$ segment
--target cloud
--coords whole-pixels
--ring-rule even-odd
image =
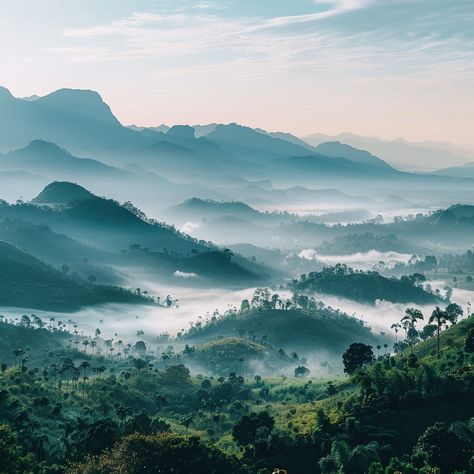
[[[410,3],[402,1],[400,6],[394,2],[367,0],[314,0],[314,13],[267,18],[219,15],[219,11],[210,6],[215,2],[205,1],[196,3],[193,8],[173,13],[136,12],[126,17],[106,24],[83,28],[71,28],[64,31],[66,42],[49,49],[70,62],[146,61],[149,68],[156,68],[161,75],[181,76],[185,75],[244,78],[266,77],[283,74],[300,79],[316,77],[349,81],[368,81],[386,77],[393,81],[414,79],[436,81],[467,81],[474,73],[474,35],[468,31],[474,12],[465,4],[457,8],[444,4],[432,9],[421,0]]]
[[[304,249],[299,252],[298,256],[303,259],[319,261],[327,265],[345,264],[353,268],[363,270],[371,270],[377,264],[382,261],[388,266],[391,267],[400,262],[407,263],[412,256],[409,254],[403,254],[395,252],[380,252],[375,250],[371,250],[367,252],[359,252],[348,255],[320,255],[313,249]]]
[[[189,272],[183,272],[178,270],[174,272],[174,276],[180,278],[187,279],[191,279],[198,278],[199,275],[195,273]]]
[[[198,223],[194,223],[190,221],[187,221],[186,223],[181,226],[180,231],[187,234],[192,234],[192,232],[200,228],[200,226]]]
[[[313,2],[317,5],[321,5],[330,6],[330,8],[318,12],[300,15],[285,16],[274,18],[266,21],[261,25],[264,27],[274,27],[291,25],[301,23],[312,22],[322,20],[365,7],[371,3],[371,0],[316,0]]]

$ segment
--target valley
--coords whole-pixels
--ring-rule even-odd
[[[237,124],[155,127],[124,126],[97,92],[63,89],[28,102],[0,90],[0,182],[0,224],[0,471],[12,474],[190,472],[273,474],[277,466],[290,473],[391,474],[469,472],[473,460],[472,399],[474,263],[473,251],[474,209],[473,177],[452,172],[408,170],[378,156],[373,150],[397,150],[393,143],[358,149],[355,137],[322,140],[320,135],[305,139]],[[413,144],[402,145],[415,153]]]

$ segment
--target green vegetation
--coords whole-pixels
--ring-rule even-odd
[[[440,293],[432,292],[422,287],[421,283],[425,281],[425,277],[420,274],[415,274],[398,279],[394,277],[390,278],[384,277],[377,272],[371,271],[367,272],[355,270],[345,265],[339,264],[333,267],[326,267],[320,272],[312,272],[307,275],[302,275],[300,280],[294,279],[289,286],[295,291],[311,293],[328,294],[351,299],[358,302],[374,304],[378,300],[383,300],[398,303],[430,304],[442,301]]]
[[[66,275],[68,267],[63,267],[63,272],[59,271],[11,245],[0,241],[0,266],[2,270],[0,274],[0,306],[31,308],[58,311],[72,311],[87,306],[112,302],[150,304],[153,300],[144,296],[119,287],[94,285],[77,277]]]
[[[339,356],[350,343],[357,341],[363,341],[369,343],[377,343],[377,338],[363,322],[340,311],[327,307],[321,302],[307,296],[294,294],[291,299],[287,299],[267,289],[257,289],[251,301],[244,300],[239,309],[231,308],[223,314],[216,312],[203,321],[196,322],[191,327],[182,337],[191,341],[200,342],[221,337],[229,337],[238,335],[257,343],[276,348],[282,348],[288,353],[301,350],[307,353],[319,353]]]
[[[310,379],[300,365],[294,377],[263,377],[247,368],[241,375],[234,371],[223,377],[192,375],[184,364],[164,355],[172,353],[171,345],[162,353],[139,341],[127,344],[120,340],[102,340],[98,331],[94,337],[84,336],[74,322],[43,321],[34,316],[0,322],[1,345],[0,388],[0,465],[3,473],[122,473],[165,472],[185,473],[202,469],[215,473],[270,474],[278,467],[289,472],[342,473],[469,473],[474,459],[474,413],[471,401],[474,394],[474,315],[457,323],[460,313],[440,335],[440,352],[438,358],[436,334],[418,343],[420,334],[408,336],[421,316],[409,307],[403,319],[407,336],[395,357],[386,350],[375,355],[370,344],[353,343],[342,357],[349,377],[333,379]],[[174,351],[186,364],[194,358],[222,357],[229,348],[229,359],[237,358],[242,349],[257,356],[271,349],[266,345],[240,337],[229,337]],[[165,338],[158,341],[162,345],[180,343]],[[457,309],[449,306],[439,311],[455,314]]]

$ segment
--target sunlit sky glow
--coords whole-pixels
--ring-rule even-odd
[[[238,122],[271,130],[286,130],[301,136],[314,132],[337,133],[344,131],[393,138],[401,136],[411,140],[445,140],[474,149],[474,2],[469,0],[81,0],[0,0],[0,82],[17,96],[42,95],[62,87],[94,89],[102,95],[122,122],[149,125],[183,123]]]

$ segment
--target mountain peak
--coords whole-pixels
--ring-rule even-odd
[[[51,183],[44,188],[32,202],[36,204],[60,204],[64,205],[74,201],[94,198],[96,196],[86,189],[76,183],[56,181],[56,182]]]
[[[14,99],[14,97],[8,89],[2,86],[0,86],[0,100],[7,99]]]
[[[97,119],[107,122],[119,123],[110,108],[103,100],[99,93],[93,90],[73,89],[60,89],[36,100],[37,102],[57,110],[71,112],[84,117]]]
[[[187,139],[194,139],[195,137],[195,129],[192,127],[188,125],[174,125],[167,131],[167,135],[169,135],[175,137]]]
[[[32,140],[26,148],[29,149],[36,151],[52,151],[56,152],[60,151],[64,153],[68,153],[68,152],[56,144],[55,143],[40,139],[34,139],[36,140]]]

